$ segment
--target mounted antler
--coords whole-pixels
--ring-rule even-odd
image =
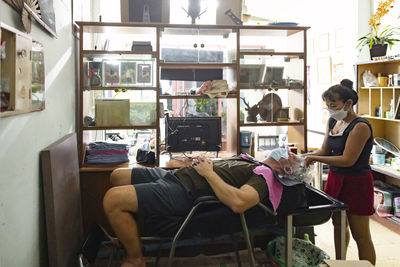
[[[257,122],[257,116],[259,112],[259,108],[258,104],[255,105],[251,107],[250,106],[248,102],[247,103],[244,97],[239,97],[243,100],[244,104],[248,107],[244,109],[248,112],[247,121],[250,122]]]

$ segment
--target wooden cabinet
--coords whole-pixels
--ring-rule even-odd
[[[1,62],[0,75],[0,117],[4,117],[21,114],[29,112],[43,110],[45,106],[45,79],[43,46],[39,43],[32,40],[30,36],[0,22],[1,34],[0,33],[2,45],[0,55]]]
[[[400,120],[391,115],[386,114],[394,113],[398,104],[400,95],[400,85],[392,86],[366,87],[362,81],[362,76],[365,71],[370,70],[376,77],[379,73],[383,76],[400,73],[400,60],[388,60],[386,61],[375,61],[363,63],[359,63],[355,65],[357,78],[356,85],[359,97],[358,106],[357,105],[359,115],[368,119],[372,126],[374,134],[374,137],[381,137],[400,147]]]
[[[373,61],[358,63],[355,65],[356,77],[356,86],[359,98],[357,107],[359,115],[367,119],[370,123],[373,129],[374,137],[380,137],[389,141],[400,148],[400,117],[396,116],[396,109],[399,109],[400,91],[400,84],[381,84],[380,86],[370,87],[364,85],[363,78],[363,74],[368,70],[377,77],[379,73],[384,77],[391,75],[400,73],[400,60],[384,60],[380,61]],[[374,175],[374,179],[379,179],[396,186],[400,187],[400,173],[388,166],[374,165],[371,166]],[[400,224],[390,220],[374,215],[372,218],[400,234]]]
[[[287,141],[296,145],[299,151],[307,151],[306,131],[307,127],[306,114],[307,81],[306,76],[306,27],[185,25],[122,23],[77,22],[80,28],[80,86],[79,95],[78,126],[80,151],[84,152],[85,145],[93,141],[108,141],[110,136],[118,135],[131,146],[133,151],[144,142],[149,142],[156,155],[158,164],[165,142],[165,112],[177,117],[194,116],[218,116],[222,118],[222,151],[231,154],[238,154],[241,150],[240,132],[249,130],[264,141],[270,136],[277,137],[282,134],[287,136]],[[222,98],[213,98],[195,93],[205,80],[226,80],[229,90],[227,96]],[[251,108],[261,111],[254,117],[249,116],[244,99]],[[257,145],[256,154],[262,155],[263,145]],[[84,160],[84,153],[81,153],[81,165],[85,165]]]

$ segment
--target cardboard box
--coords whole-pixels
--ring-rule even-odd
[[[373,266],[369,261],[365,260],[355,261],[357,260],[324,260],[325,263],[319,264],[319,267],[373,267]]]
[[[95,99],[95,126],[129,126],[129,108],[130,106],[129,99]]]

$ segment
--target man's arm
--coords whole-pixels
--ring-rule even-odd
[[[205,178],[215,193],[219,200],[232,209],[234,212],[239,213],[243,212],[252,207],[256,205],[260,200],[258,192],[251,186],[246,184],[239,188],[234,187],[228,184],[224,181],[221,178],[215,171],[214,173],[213,166],[211,160],[203,157],[193,160],[192,166],[199,174]]]

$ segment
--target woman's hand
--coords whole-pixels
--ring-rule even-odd
[[[307,155],[303,158],[305,159],[306,167],[307,167],[317,161],[316,158],[316,156],[312,155]]]
[[[192,166],[198,173],[200,175],[204,177],[205,177],[213,172],[213,165],[211,160],[202,156],[193,159]]]

